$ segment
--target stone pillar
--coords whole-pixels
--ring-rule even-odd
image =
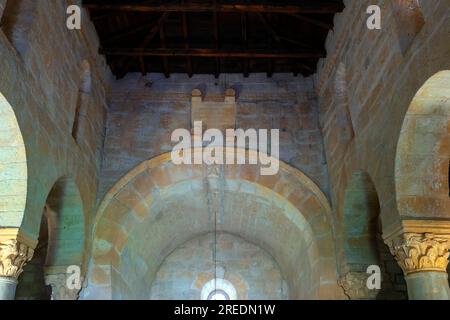
[[[26,263],[31,260],[34,250],[30,247],[17,239],[17,232],[11,232],[8,229],[8,232],[0,232],[0,300],[13,300],[15,296],[15,292],[18,281],[17,280],[20,274],[21,274]],[[10,234],[13,238],[8,237]]]
[[[365,272],[349,272],[339,279],[339,284],[343,289],[346,296],[351,300],[375,300],[380,290],[373,290],[369,289],[367,285],[367,281],[370,275]]]
[[[448,263],[450,244],[450,234],[439,234],[424,232],[410,232],[403,230],[403,232],[392,236],[385,240],[404,273],[408,289],[408,295],[411,300],[450,300],[450,292],[448,280],[448,276],[446,271]],[[426,224],[426,222],[421,223]]]

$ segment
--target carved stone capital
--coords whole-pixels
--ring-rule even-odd
[[[450,234],[421,233],[406,232],[392,237],[386,240],[387,245],[402,269],[405,275],[416,272],[427,271],[435,271],[446,272],[448,263],[450,244]]]
[[[376,298],[379,290],[372,290],[368,288],[367,283],[368,278],[370,274],[363,272],[349,272],[338,280],[339,284],[343,289],[345,294],[352,300],[372,300]]]
[[[67,284],[67,273],[61,273],[57,274],[45,274],[45,284],[51,286],[52,291],[51,298],[53,300],[77,300],[81,289],[70,289]]]
[[[19,236],[17,232],[11,232],[12,229],[0,229],[0,277],[9,277],[17,279],[23,271],[23,268],[28,261],[30,261],[33,256],[34,250],[34,246],[30,246],[26,241],[22,240],[23,237]]]

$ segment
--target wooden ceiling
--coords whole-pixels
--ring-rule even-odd
[[[105,55],[113,73],[120,79],[130,72],[140,72],[144,74],[151,72],[164,73],[168,78],[171,73],[186,73],[190,76],[197,74],[214,74],[217,78],[220,73],[242,73],[245,77],[252,73],[266,73],[269,77],[278,72],[287,72],[307,76],[315,72],[318,59],[325,56],[324,43],[329,30],[333,28],[333,18],[335,13],[344,10],[343,0],[279,0],[275,1],[251,0],[202,0],[150,0],[86,0],[82,3],[90,12],[90,16],[98,32],[101,43],[100,53]]]

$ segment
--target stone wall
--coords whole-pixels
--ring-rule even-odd
[[[102,168],[100,200],[119,178],[143,161],[172,150],[175,144],[170,141],[172,131],[177,128],[191,129],[191,93],[193,89],[201,89],[204,101],[224,101],[226,89],[233,88],[236,92],[237,105],[236,128],[280,129],[280,159],[299,169],[311,178],[328,195],[328,182],[321,135],[318,123],[317,103],[311,79],[298,78],[285,74],[279,74],[270,79],[264,74],[256,74],[246,78],[240,75],[221,75],[219,79],[209,76],[197,75],[190,79],[185,75],[172,75],[170,79],[165,79],[163,75],[154,74],[144,77],[137,74],[130,74],[124,79],[113,83],[111,101],[111,108],[108,117],[107,134],[105,142],[105,156]]]
[[[288,288],[282,277],[281,272],[275,260],[261,248],[242,239],[228,234],[219,233],[216,240],[213,233],[191,240],[179,247],[168,256],[161,266],[155,278],[152,288],[151,299],[167,299],[196,300],[200,299],[202,288],[211,280],[215,278],[225,279],[234,285],[237,293],[237,298],[245,300],[286,299],[288,295]]]
[[[329,34],[326,44],[328,56],[320,61],[318,73],[315,77],[315,86],[319,97],[320,115],[320,122],[323,129],[324,140],[332,193],[333,205],[339,228],[342,223],[344,195],[352,174],[358,171],[366,172],[373,181],[380,204],[383,233],[397,223],[400,218],[406,218],[407,207],[398,206],[396,190],[396,182],[397,167],[403,165],[409,166],[409,172],[413,172],[422,164],[416,156],[414,163],[397,163],[396,157],[401,150],[397,149],[399,138],[406,113],[415,95],[428,79],[440,71],[450,69],[450,43],[449,2],[444,0],[422,0],[419,7],[405,14],[414,14],[418,22],[423,21],[414,25],[405,25],[404,14],[400,10],[411,10],[407,5],[409,1],[365,1],[345,1],[346,7],[343,12],[335,16],[335,29]],[[429,202],[421,203],[416,193],[409,194],[420,210],[414,211],[415,218],[438,217],[444,218],[445,214],[438,210],[443,206],[434,206]],[[366,20],[369,16],[366,12],[367,6],[376,4],[381,6],[382,30],[369,30],[366,26]],[[434,178],[439,181],[448,181],[448,149],[441,149],[443,154],[447,154],[447,162],[442,169],[435,167]],[[420,142],[423,147],[438,146],[432,135],[424,130]],[[409,180],[409,185],[423,186],[425,181]],[[445,77],[441,77],[441,94],[447,92],[443,90]],[[349,122],[338,114],[349,113]],[[420,169],[421,171],[433,169],[429,166]],[[427,124],[432,129],[433,121]],[[353,136],[345,133],[353,131]],[[412,31],[405,35],[405,30]]]
[[[16,203],[13,193],[0,198],[2,210],[0,227],[21,227],[21,232],[33,239],[37,239],[43,210],[48,195],[56,181],[62,177],[73,179],[80,190],[85,217],[79,217],[87,227],[93,214],[98,181],[97,177],[100,162],[110,74],[103,58],[97,55],[99,45],[96,32],[84,10],[82,16],[82,29],[70,31],[66,27],[66,8],[75,1],[20,0],[0,1],[0,10],[3,14],[0,35],[0,92],[13,109],[25,143],[28,180],[25,213],[15,210]],[[80,102],[80,93],[86,65],[89,65],[90,87],[83,102],[84,106],[84,114],[80,116],[80,135],[76,142],[72,135],[72,130],[77,106]],[[10,171],[9,179],[14,179],[14,170]]]

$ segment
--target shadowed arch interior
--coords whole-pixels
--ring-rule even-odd
[[[143,298],[149,294],[148,290],[160,265],[166,256],[180,245],[197,236],[216,230],[237,235],[253,243],[257,243],[275,258],[288,282],[291,299],[310,299],[334,294],[330,288],[336,283],[334,243],[330,233],[329,207],[325,197],[312,181],[298,171],[282,163],[280,171],[277,176],[259,176],[259,167],[247,165],[218,167],[213,169],[199,165],[187,166],[183,165],[175,166],[170,160],[170,155],[166,154],[146,162],[134,169],[109,192],[100,206],[94,240],[93,263],[90,268],[91,286],[86,289],[85,297],[109,296],[113,298]],[[217,217],[211,216],[213,203],[217,203]]]
[[[448,86],[450,82],[450,71],[441,71],[430,78],[419,90],[413,99],[410,105],[404,120],[398,144],[395,165],[395,176],[396,194],[399,214],[405,217],[418,218],[422,217],[449,218],[450,197],[448,191],[448,176],[450,152],[450,137],[449,133],[450,115],[450,90]]]
[[[44,209],[44,215],[47,220],[49,233],[47,255],[45,263],[46,267],[66,267],[72,265],[83,266],[83,255],[85,244],[85,232],[84,215],[82,202],[78,188],[74,181],[69,178],[61,178],[54,185],[48,196],[46,205]]]
[[[379,264],[378,249],[378,238],[381,232],[381,228],[379,224],[379,216],[380,208],[377,193],[369,175],[362,171],[354,173],[351,177],[349,184],[345,192],[344,205],[344,236],[345,242],[344,247],[347,266],[352,271],[365,271],[369,265],[375,264]]]

